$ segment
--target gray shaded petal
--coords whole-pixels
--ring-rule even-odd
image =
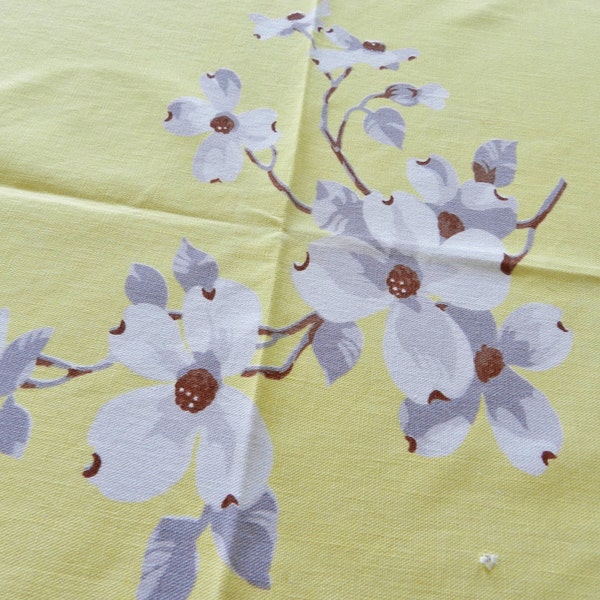
[[[361,354],[363,343],[363,334],[359,327],[353,322],[345,323],[336,323],[325,321],[317,331],[314,337],[312,345],[313,351],[323,371],[328,385],[330,385],[353,368]]]
[[[162,308],[166,308],[168,297],[168,291],[167,284],[161,273],[152,267],[138,263],[133,263],[130,268],[125,284],[125,292],[130,301],[134,304],[146,303],[153,304]]]
[[[480,146],[475,153],[473,164],[473,171],[475,175],[475,180],[490,183],[498,187],[502,187],[508,185],[513,181],[516,170],[516,148],[517,142],[504,140],[495,139],[487,142]]]
[[[174,276],[186,292],[193,287],[200,286],[208,292],[212,290],[219,274],[218,265],[214,258],[208,254],[196,248],[184,238],[181,243],[173,261],[173,268]]]
[[[11,395],[5,402],[0,410],[0,452],[15,458],[21,458],[25,450],[30,437],[32,421],[28,411],[14,401],[14,399]]]

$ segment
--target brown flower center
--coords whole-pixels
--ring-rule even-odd
[[[234,121],[229,117],[225,115],[220,115],[211,120],[210,125],[216,133],[220,133],[227,134],[231,132],[235,125]]]
[[[404,299],[416,294],[420,287],[420,281],[416,272],[408,267],[400,264],[395,266],[388,275],[386,282],[390,293],[397,298]]]
[[[305,15],[299,12],[294,13],[290,14],[287,16],[287,20],[292,21],[300,20],[304,18],[306,16]]]
[[[218,390],[219,384],[209,371],[203,368],[191,370],[175,382],[175,402],[182,410],[193,413],[199,412],[209,406],[213,401]]]
[[[464,225],[459,217],[455,214],[444,211],[438,215],[438,226],[441,237],[447,239],[458,233],[459,233],[465,230]]]
[[[386,52],[386,45],[380,42],[370,41],[366,41],[361,45],[366,49],[371,51],[380,52]]]
[[[476,373],[479,380],[486,384],[491,379],[497,377],[502,371],[505,365],[501,351],[495,348],[488,347],[487,345],[482,345],[480,349],[475,355],[474,361]]]

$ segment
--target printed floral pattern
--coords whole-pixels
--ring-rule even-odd
[[[447,402],[436,402],[426,407],[410,399],[405,400],[400,410],[400,422],[409,442],[409,451],[425,456],[443,456],[454,452],[463,441],[478,412],[480,397],[484,396],[487,416],[499,446],[514,466],[532,475],[538,475],[544,472],[550,460],[556,458],[562,444],[562,430],[557,415],[544,395],[508,365],[535,370],[545,370],[560,364],[570,352],[573,336],[561,321],[561,310],[549,305],[533,303],[518,308],[508,316],[499,332],[491,312],[474,312],[450,306],[446,310],[468,337],[473,351],[476,376],[469,388],[464,394]]]
[[[239,102],[241,91],[241,80],[232,70],[220,69],[215,73],[202,75],[200,85],[209,102],[192,97],[179,98],[170,103],[164,125],[167,130],[179,136],[192,136],[210,133],[199,147],[193,162],[193,174],[200,181],[213,183],[235,181],[242,168],[244,150],[256,151],[269,148],[278,141],[279,135],[275,128],[277,117],[275,111],[268,109],[256,109],[237,115],[232,112]]]
[[[98,466],[83,474],[108,498],[124,501],[143,501],[162,493],[179,480],[190,464],[196,438],[201,434],[197,457],[196,480],[199,494],[208,505],[225,508],[231,503],[246,507],[256,501],[264,491],[272,464],[272,447],[266,427],[254,403],[242,393],[224,384],[222,378],[242,372],[254,353],[261,311],[258,297],[241,284],[218,278],[209,292],[196,285],[186,292],[181,320],[185,334],[185,345],[177,323],[164,308],[151,304],[139,303],[126,308],[121,326],[110,334],[111,356],[140,376],[171,383],[129,392],[107,403],[99,412],[89,433],[89,438]]]

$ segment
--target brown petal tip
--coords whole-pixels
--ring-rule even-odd
[[[308,252],[306,252],[306,258],[304,262],[300,265],[296,263],[293,264],[295,270],[298,271],[302,271],[309,267],[310,260],[310,256]]]
[[[221,508],[224,509],[228,507],[232,504],[239,505],[239,503],[235,496],[231,494],[228,494],[221,504]]]
[[[445,311],[448,307],[448,305],[443,303],[438,303],[437,302],[436,307],[443,311]]]
[[[178,313],[169,313],[170,318],[173,320],[178,320],[182,319],[182,315]]]
[[[168,115],[166,119],[164,119],[164,122],[166,122],[170,121],[173,117],[173,113],[170,111],[168,111]]]
[[[275,121],[271,124],[271,128],[274,133],[277,133],[276,124],[277,126],[277,121]]]
[[[388,200],[383,200],[382,203],[389,206],[390,205],[392,205],[394,201],[394,197],[392,196],[390,196]]]
[[[261,39],[261,38],[260,34],[254,34],[254,37],[257,39]]]
[[[412,55],[414,56],[409,56],[407,60],[410,61],[417,59],[417,56]]]
[[[405,439],[408,443],[408,451],[409,453],[413,453],[416,451],[417,447],[417,442],[413,437],[409,436],[405,436]]]
[[[93,463],[82,472],[83,477],[88,478],[95,477],[93,476],[97,475],[101,467],[102,462],[100,456],[96,453],[92,454],[93,459]]]
[[[221,179],[220,178],[216,178],[209,181],[211,182],[208,182],[212,184],[217,183],[222,183]]]
[[[494,191],[494,195],[498,200],[503,201],[507,201],[508,199],[508,197],[501,196],[498,192],[496,188]]]
[[[557,326],[561,331],[565,332],[567,332],[569,331],[564,325],[561,321],[559,321],[557,322]]]
[[[430,394],[428,398],[428,404],[431,404],[432,402],[437,400],[442,401],[451,401],[451,399],[444,395],[441,391],[437,390],[433,390]]]
[[[212,73],[208,72],[206,74],[207,78],[211,79],[215,78],[216,75]]]
[[[203,297],[211,302],[214,298],[216,294],[216,289],[214,288],[210,291],[208,291],[203,288],[202,289],[202,293]]]
[[[121,320],[120,325],[116,328],[111,329],[109,332],[112,335],[120,335],[124,333],[126,329],[126,324],[124,320]]]
[[[421,166],[425,166],[429,164],[431,160],[431,157],[430,157],[423,161],[416,160],[416,164]]]
[[[543,460],[544,465],[548,466],[549,462],[549,460],[557,459],[557,455],[550,451],[544,451],[541,456],[542,462]]]

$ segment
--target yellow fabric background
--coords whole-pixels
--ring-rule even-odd
[[[482,413],[462,447],[452,456],[434,460],[408,454],[396,417],[402,395],[393,384],[382,361],[383,313],[362,321],[366,347],[357,367],[327,390],[313,354],[306,351],[290,376],[281,382],[239,378],[234,384],[256,400],[271,432],[277,461],[270,481],[280,504],[280,525],[270,592],[252,588],[222,565],[207,531],[200,539],[201,568],[192,598],[351,599],[511,598],[596,599],[600,588],[598,478],[600,417],[597,349],[600,344],[596,305],[599,278],[597,141],[600,136],[597,87],[600,9],[593,0],[564,2],[489,0],[385,3],[333,0],[329,23],[339,24],[363,39],[382,39],[392,48],[413,46],[423,54],[396,73],[360,67],[334,98],[333,118],[365,95],[395,82],[440,83],[452,94],[445,110],[401,109],[408,126],[404,152],[368,141],[357,119],[348,127],[346,149],[365,181],[384,192],[408,188],[405,160],[437,153],[451,161],[466,181],[475,148],[492,137],[518,140],[518,172],[509,192],[520,200],[519,218],[531,216],[562,175],[568,182],[567,192],[538,231],[534,249],[515,271],[509,298],[495,313],[500,320],[520,303],[539,301],[561,306],[565,324],[576,333],[573,350],[565,363],[552,371],[525,374],[553,402],[566,437],[560,456],[540,478],[515,470],[497,447]],[[264,321],[273,326],[288,324],[308,312],[289,280],[289,265],[303,257],[307,241],[321,236],[311,219],[297,212],[248,161],[236,183],[206,186],[193,179],[190,166],[200,138],[177,138],[162,129],[168,102],[182,95],[200,96],[198,77],[223,66],[237,71],[243,82],[240,110],[269,106],[278,111],[279,173],[303,199],[311,203],[317,178],[348,182],[316,129],[325,79],[306,58],[308,42],[300,35],[263,42],[253,39],[249,12],[278,16],[313,7],[307,0],[223,2],[32,0],[3,6],[3,50],[0,54],[0,209],[2,214],[0,304],[11,308],[10,339],[36,326],[57,328],[46,352],[85,364],[100,360],[107,352],[107,330],[118,323],[127,301],[122,286],[132,261],[156,266],[169,279],[172,308],[179,308],[181,299],[170,265],[182,236],[218,259],[222,276],[245,283],[262,297]],[[161,516],[201,513],[192,470],[166,494],[142,505],[105,500],[79,473],[91,460],[86,434],[99,407],[114,396],[148,383],[119,366],[49,390],[20,391],[16,399],[30,410],[34,423],[31,443],[21,461],[0,455],[0,597],[73,600],[134,598],[146,541]],[[477,561],[486,550],[500,555],[500,565],[488,573]],[[286,349],[265,354],[263,362],[281,361]],[[509,247],[517,250],[524,241],[516,235]]]

